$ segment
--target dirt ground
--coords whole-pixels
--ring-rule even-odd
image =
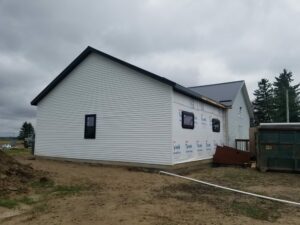
[[[24,156],[17,158],[20,162],[31,165],[34,169],[44,171],[49,179],[42,184],[32,183],[30,192],[25,196],[21,196],[18,206],[9,208],[0,206],[0,224],[30,224],[34,225],[41,224],[102,224],[106,225],[115,224],[142,225],[151,224],[164,225],[187,224],[193,225],[198,224],[226,224],[246,225],[261,224],[300,224],[300,207],[292,206],[259,199],[212,188],[177,178],[159,174],[139,171],[121,167],[113,167],[37,159],[38,160],[29,160]],[[185,175],[187,176],[213,182],[219,184],[276,197],[300,202],[300,174],[276,173],[272,172],[262,173],[252,169],[222,167],[212,168],[207,167]]]

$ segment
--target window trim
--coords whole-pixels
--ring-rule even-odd
[[[96,139],[96,114],[87,114],[85,115],[84,130],[84,139]],[[87,120],[89,117],[93,117],[94,119],[94,126],[90,127],[87,126]],[[88,129],[92,129],[92,135],[89,135],[88,130]]]
[[[194,129],[195,121],[194,113],[185,111],[182,111],[181,114],[182,124],[182,128],[187,129]],[[184,117],[185,115],[192,116],[193,120],[193,125],[188,125],[184,124]]]

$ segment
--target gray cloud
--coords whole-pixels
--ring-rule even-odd
[[[167,0],[163,1],[157,0],[130,0],[126,1],[108,0],[73,1],[69,0],[46,1],[30,0],[26,1],[8,0],[1,0],[0,5],[0,136],[16,134],[21,125],[25,120],[35,123],[35,107],[30,106],[30,101],[66,66],[88,45],[99,49],[187,86],[246,79],[250,94],[256,86],[257,81],[263,77],[273,80],[274,75],[278,75],[284,67],[293,71],[297,82],[299,82],[300,65],[297,61],[300,57],[300,51],[298,43],[300,36],[299,24],[300,18],[300,3],[295,0],[282,1],[278,0],[239,1],[203,0],[199,1],[187,0],[179,1]]]

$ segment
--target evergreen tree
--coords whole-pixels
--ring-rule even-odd
[[[33,134],[34,136],[34,129],[31,123],[24,122],[21,128],[20,129],[18,138],[21,140],[25,140],[24,139],[32,136]]]
[[[288,91],[289,102],[289,106],[290,122],[299,122],[300,120],[300,98],[299,100],[300,94],[299,89],[300,83],[295,85],[291,84],[293,80],[292,76],[292,72],[288,72],[285,68],[282,73],[278,76],[280,77],[275,77],[275,81],[276,80],[273,84],[274,90],[274,122],[286,122],[287,118],[286,113],[287,115],[286,106],[286,91]]]
[[[272,111],[274,103],[273,98],[273,90],[272,85],[269,81],[268,79],[260,79],[262,80],[258,82],[258,87],[259,88],[254,91],[255,100],[253,101],[254,113],[255,125],[259,125],[259,123],[268,122],[272,122],[273,120],[273,113]]]

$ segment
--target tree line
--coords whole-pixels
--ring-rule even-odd
[[[35,133],[34,128],[30,122],[25,121],[22,125],[19,132],[18,138],[19,140],[23,140],[23,143],[25,148],[32,147],[33,145],[33,141]]]
[[[287,122],[287,104],[289,111],[289,122],[300,122],[300,91],[299,89],[300,83],[293,85],[292,82],[294,81],[293,77],[293,73],[284,69],[282,73],[277,77],[275,77],[275,81],[272,83],[268,79],[262,78],[258,83],[258,88],[254,92],[255,100],[251,103],[253,104],[255,125],[259,125],[259,123],[278,122]]]

